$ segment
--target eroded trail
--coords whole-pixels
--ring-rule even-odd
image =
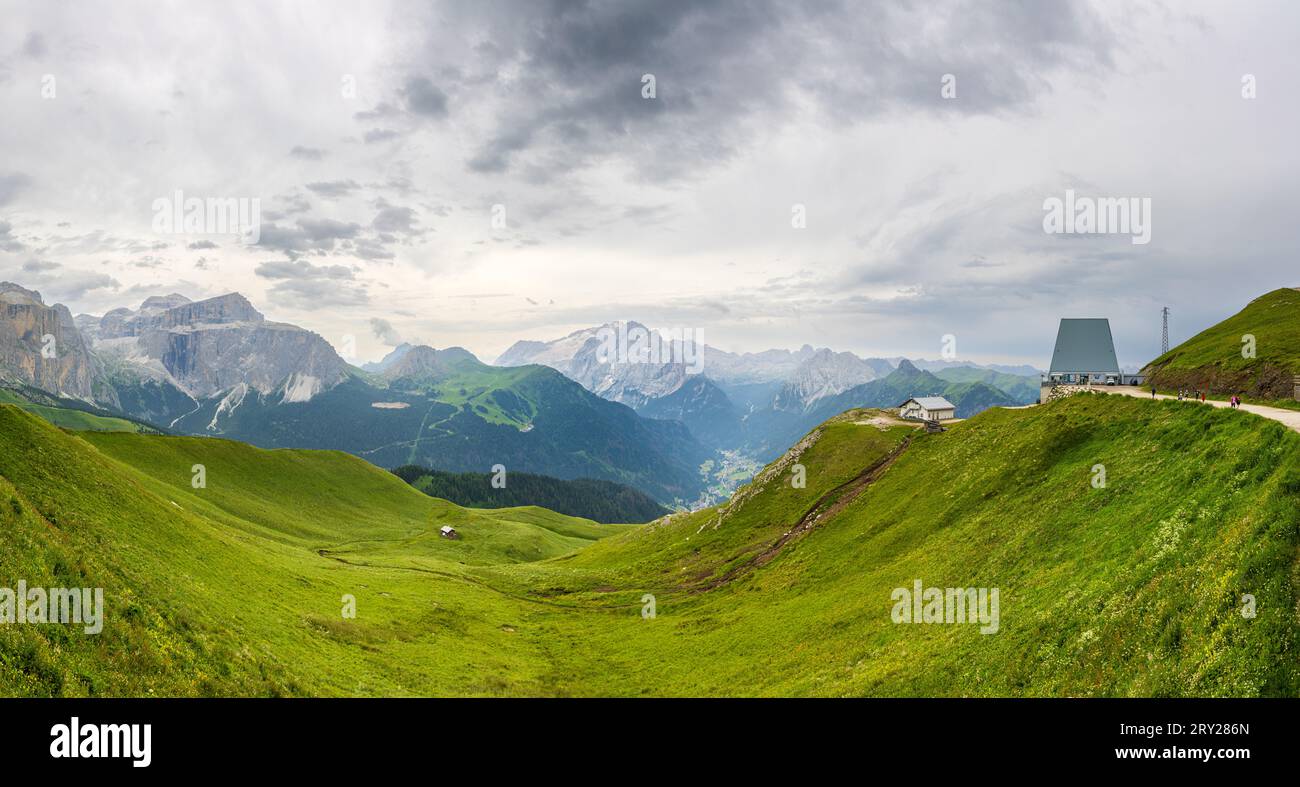
[[[1255,404],[1241,403],[1239,409],[1280,423],[1294,431],[1300,432],[1300,411]],[[1130,386],[1097,386],[1094,390],[1110,394],[1118,394],[1145,399],[1177,400],[1176,396],[1161,394],[1152,397],[1150,389]],[[1228,401],[1210,399],[1202,403],[1198,402],[1194,399],[1185,399],[1181,401],[1221,408],[1231,407]]]
[[[909,436],[904,438],[900,444],[852,479],[825,493],[806,511],[797,523],[765,549],[747,561],[730,569],[722,575],[692,590],[697,593],[714,589],[732,581],[744,574],[761,567],[777,557],[789,544],[805,535],[824,521],[834,516],[854,501],[872,484],[881,477],[910,444],[913,438]]]

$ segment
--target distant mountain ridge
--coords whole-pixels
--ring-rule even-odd
[[[42,391],[178,433],[224,436],[267,447],[339,449],[386,467],[415,463],[450,471],[485,471],[495,465],[565,478],[589,477],[633,485],[667,504],[688,504],[706,484],[699,469],[712,455],[681,423],[639,417],[633,410],[595,395],[553,369],[539,365],[508,369],[486,366],[466,349],[402,345],[369,369],[352,368],[318,333],[266,319],[243,294],[231,293],[194,302],[179,293],[148,298],[138,306],[74,318],[66,307],[45,305],[39,294],[8,282],[0,287],[0,382]],[[57,353],[41,353],[46,344],[57,346]]]
[[[981,366],[953,361],[924,361],[914,364],[903,358],[861,358],[852,353],[805,345],[797,350],[770,350],[757,353],[731,353],[705,345],[690,348],[689,359],[701,359],[703,363],[689,364],[681,352],[658,360],[606,358],[610,335],[625,333],[651,337],[674,349],[678,347],[638,322],[626,321],[575,331],[553,341],[518,340],[495,361],[500,367],[532,362],[551,366],[600,396],[627,404],[649,418],[681,420],[703,443],[720,450],[741,449],[764,460],[799,438],[810,425],[851,407],[892,407],[899,403],[889,399],[925,393],[941,393],[959,398],[959,415],[971,415],[990,406],[1036,402],[1038,394],[1038,372],[1031,367]],[[924,373],[923,365],[935,370],[936,374]]]

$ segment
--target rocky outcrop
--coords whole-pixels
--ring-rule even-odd
[[[138,336],[147,331],[160,327],[161,315],[170,309],[189,304],[190,300],[181,294],[166,295],[147,298],[136,311],[126,308],[119,308],[106,313],[92,331],[96,340]]]
[[[204,399],[243,384],[263,394],[280,393],[284,402],[302,402],[347,378],[347,365],[321,336],[293,325],[267,321],[242,294],[233,293],[193,303],[179,295],[148,299],[135,311],[119,309],[105,315],[100,325],[100,349],[119,360],[115,368],[122,374],[134,373],[142,378],[164,378],[195,399]]]
[[[0,376],[10,381],[32,386],[55,395],[109,405],[115,401],[111,393],[99,385],[99,367],[88,345],[77,328],[72,313],[62,304],[46,305],[39,293],[9,282],[0,282]]]
[[[1168,368],[1152,365],[1143,370],[1147,377],[1147,386],[1154,385],[1163,390],[1204,391],[1211,395],[1224,396],[1235,394],[1259,400],[1274,400],[1297,399],[1295,381],[1297,370],[1270,363],[1262,362],[1248,369],[1227,369],[1217,365],[1210,365],[1194,368]]]

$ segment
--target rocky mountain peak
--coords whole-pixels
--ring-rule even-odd
[[[30,302],[39,305],[44,305],[41,294],[37,291],[27,289],[12,282],[4,281],[0,283],[0,300],[10,303]]]
[[[385,374],[389,379],[438,377],[452,371],[457,366],[467,363],[479,363],[477,357],[462,347],[451,347],[441,351],[423,344],[410,348],[399,358],[386,369]]]
[[[62,304],[46,305],[39,293],[10,282],[0,282],[0,379],[15,380],[51,393],[87,401],[95,401],[95,382],[99,372],[98,364],[77,328],[70,310]],[[104,397],[104,403],[113,404],[112,397]]]
[[[174,293],[163,296],[152,296],[146,299],[140,306],[139,311],[162,311],[182,305],[192,303],[190,299],[183,295]]]
[[[415,346],[408,343],[404,342],[391,349],[379,362],[371,362],[363,364],[362,368],[366,371],[373,373],[381,373],[385,372],[394,364],[408,353]]]
[[[223,324],[249,322],[265,322],[265,317],[253,307],[246,297],[238,293],[231,293],[195,302],[187,302],[168,309],[162,313],[162,326],[172,327],[196,324]]]

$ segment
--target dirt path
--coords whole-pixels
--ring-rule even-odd
[[[1300,432],[1300,411],[1296,411],[1268,406],[1243,403],[1239,409],[1248,412],[1279,422],[1294,431]],[[1117,394],[1147,399],[1152,398],[1150,390],[1132,386],[1096,386],[1091,390],[1112,394]],[[1227,401],[1207,400],[1204,404],[1220,408],[1226,408],[1231,407]],[[1162,394],[1157,394],[1156,399],[1176,400],[1177,396]]]
[[[691,591],[700,592],[714,589],[735,579],[742,574],[765,565],[779,555],[789,543],[808,533],[824,520],[834,516],[855,500],[888,469],[910,444],[913,438],[909,435],[896,447],[857,476],[822,495],[800,519],[798,523],[769,546],[749,560],[729,570],[721,576]]]

